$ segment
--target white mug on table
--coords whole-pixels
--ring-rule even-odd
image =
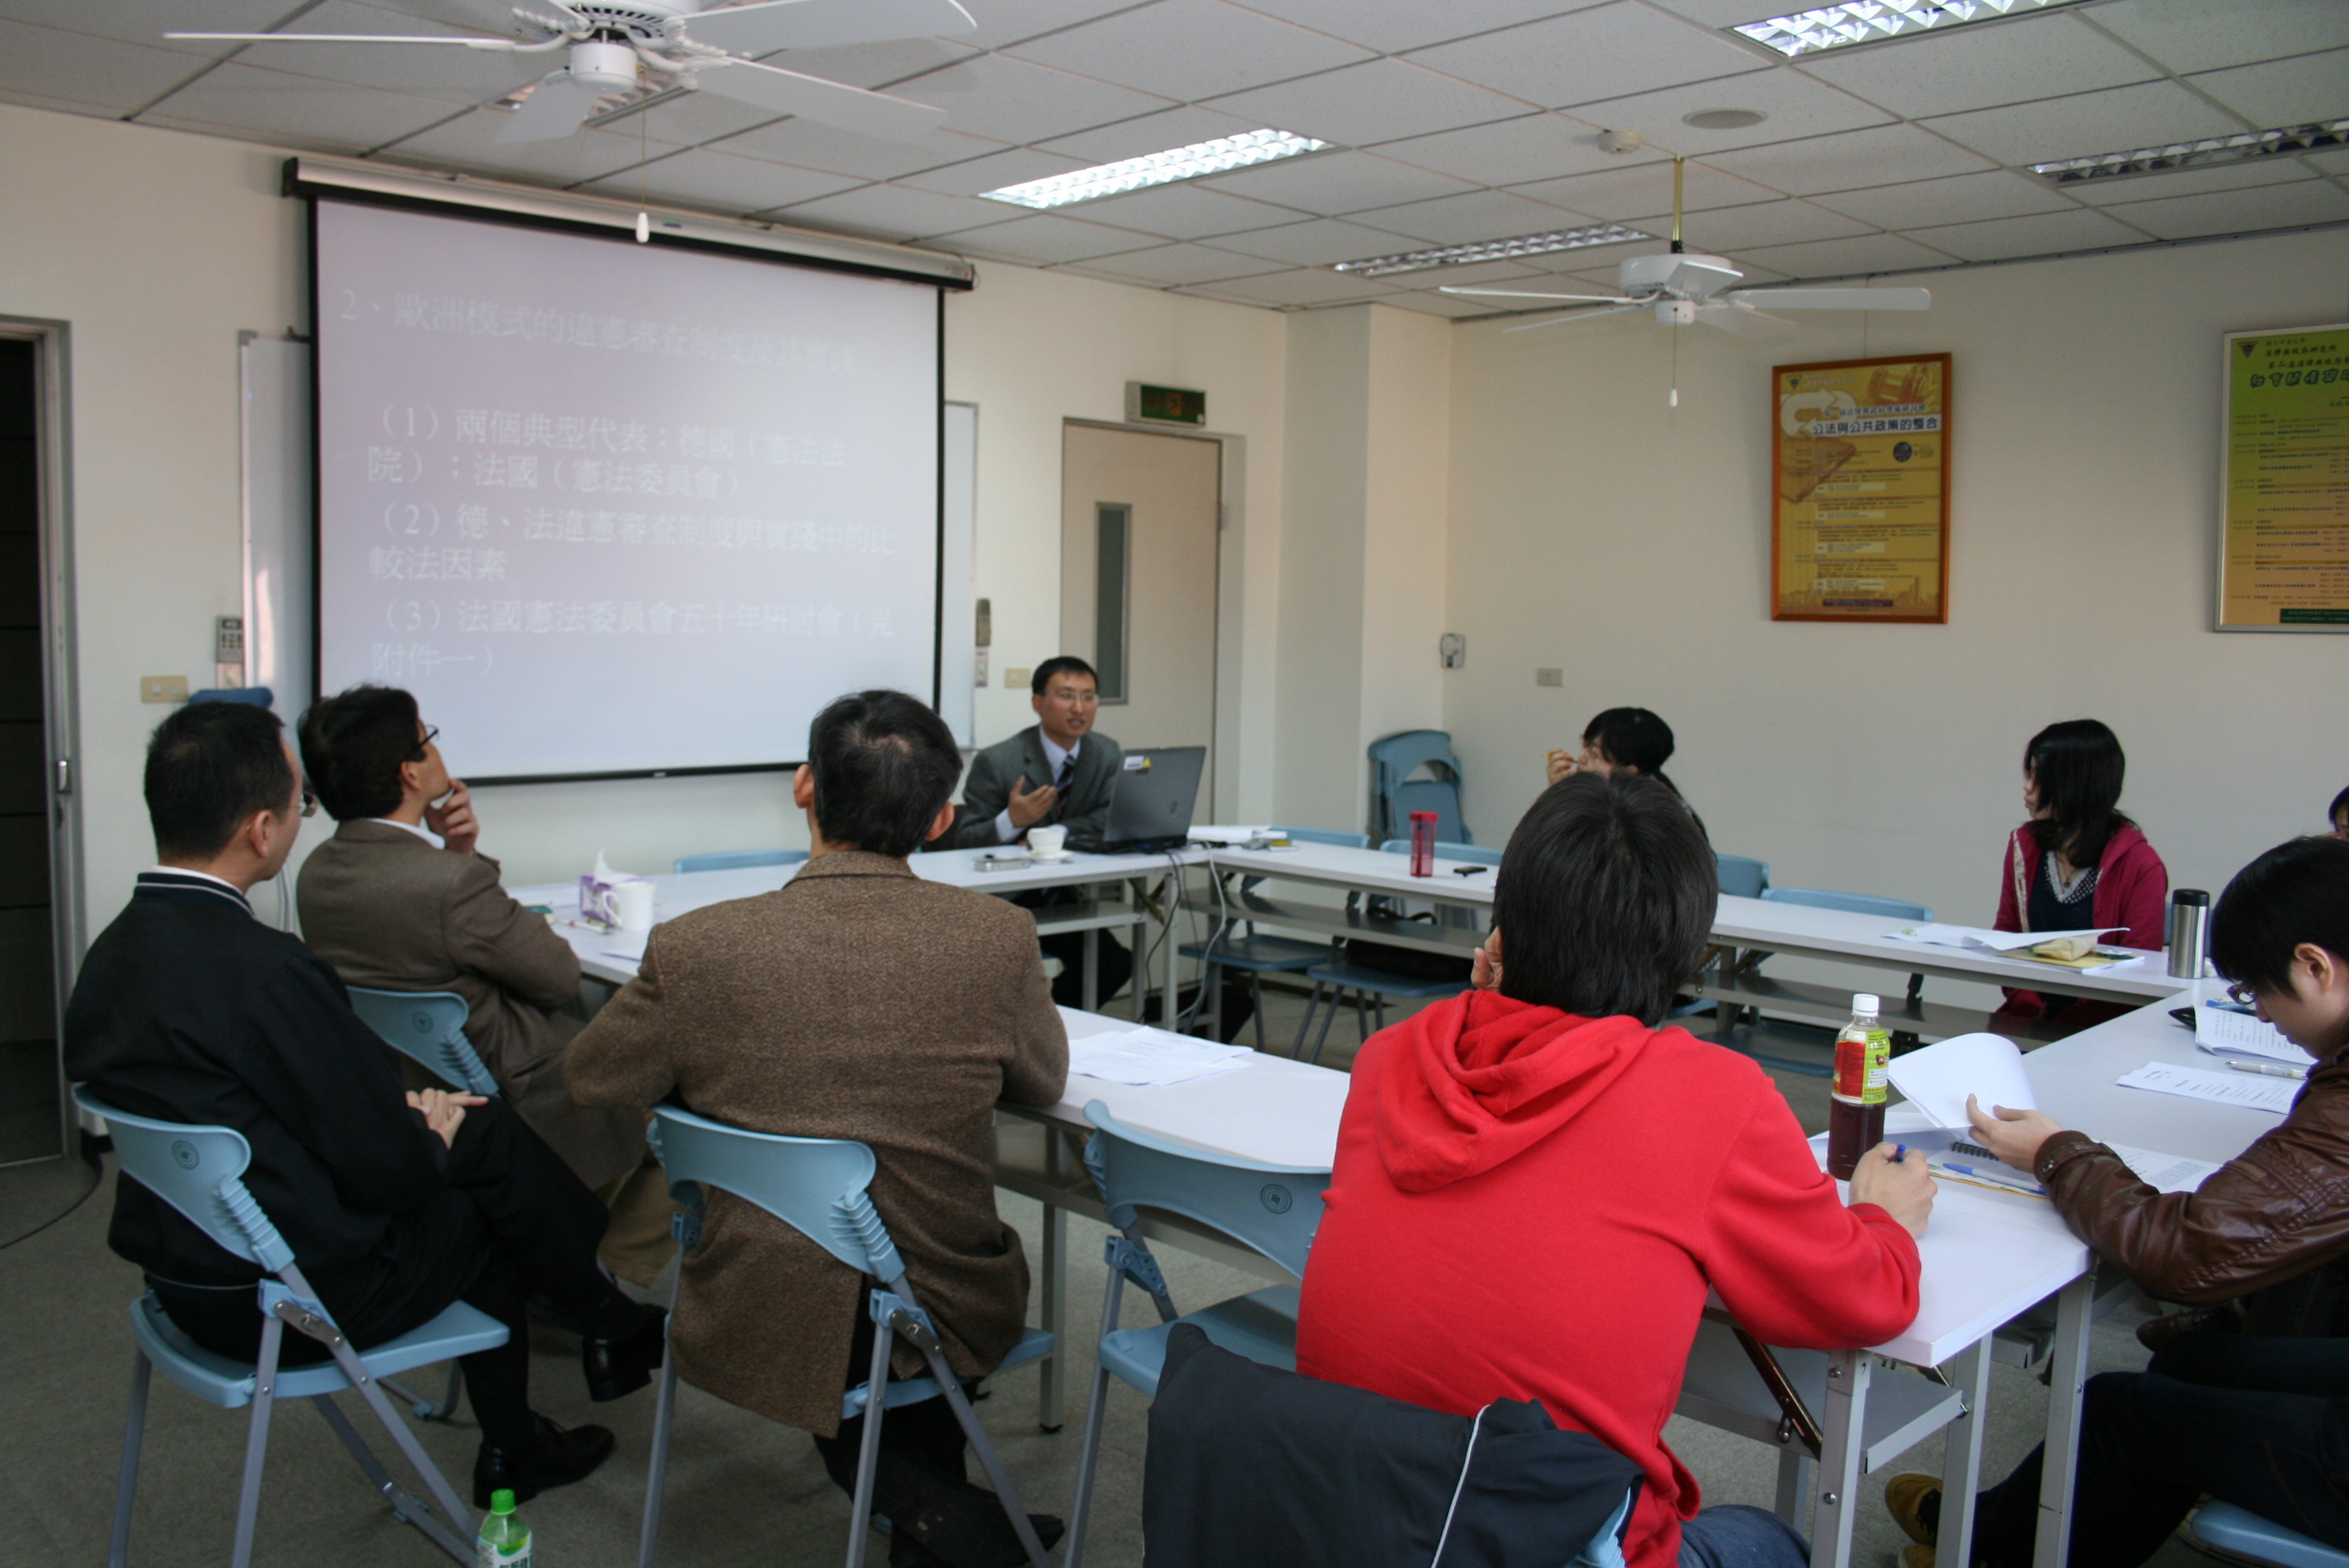
[[[637,879],[616,882],[612,889],[612,904],[616,924],[623,931],[647,931],[655,924],[655,906],[654,885],[648,881]]]
[[[1065,825],[1038,824],[1028,829],[1027,842],[1031,855],[1048,859],[1058,858],[1066,853],[1065,843],[1068,830]]]

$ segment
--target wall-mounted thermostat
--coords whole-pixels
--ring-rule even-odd
[[[1174,388],[1129,380],[1125,387],[1125,417],[1128,421],[1179,424],[1203,428],[1206,422],[1206,398],[1204,390]]]

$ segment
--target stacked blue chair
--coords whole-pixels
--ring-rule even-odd
[[[2221,1554],[2278,1568],[2349,1568],[2349,1552],[2334,1548],[2229,1503],[2214,1501],[2204,1503],[2190,1519],[2184,1532],[2193,1542]]]
[[[752,850],[747,851],[709,852],[677,858],[673,863],[673,872],[679,874],[695,872],[795,864],[809,860],[809,851],[792,850]]]
[[[866,1553],[880,1437],[885,1410],[940,1397],[947,1398],[1034,1568],[1049,1568],[1047,1557],[999,1459],[947,1360],[934,1326],[914,1293],[900,1255],[868,1192],[877,1165],[870,1148],[859,1142],[762,1133],[733,1128],[676,1107],[657,1106],[648,1135],[681,1210],[674,1227],[682,1252],[698,1244],[707,1188],[714,1187],[758,1207],[805,1235],[858,1274],[884,1283],[867,1292],[867,1307],[876,1329],[867,1379],[843,1395],[843,1419],[864,1415],[846,1568],[862,1568]],[[674,1356],[664,1356],[640,1545],[640,1568],[653,1568],[678,1383]],[[891,1380],[887,1372],[894,1346],[900,1337],[921,1353],[931,1370],[928,1377]],[[1003,1359],[999,1372],[1052,1354],[1052,1336],[1030,1329]],[[669,1302],[674,1323],[676,1284]]]
[[[246,1138],[231,1128],[174,1123],[130,1115],[78,1088],[76,1103],[107,1123],[124,1176],[154,1192],[231,1254],[261,1266],[270,1276],[256,1284],[256,1309],[262,1320],[259,1360],[245,1364],[200,1347],[173,1324],[152,1292],[132,1304],[131,1321],[137,1349],[109,1555],[109,1568],[125,1563],[151,1371],[159,1368],[181,1388],[223,1408],[251,1408],[232,1555],[233,1568],[248,1568],[253,1553],[268,1434],[277,1400],[310,1399],[398,1520],[414,1526],[460,1564],[473,1563],[471,1516],[378,1387],[388,1375],[496,1347],[509,1337],[505,1326],[471,1305],[455,1303],[422,1326],[364,1351],[353,1349],[304,1277],[290,1248],[241,1180],[252,1156]],[[328,1396],[355,1387],[431,1494],[429,1502],[403,1491]],[[288,1327],[326,1346],[332,1363],[285,1371],[280,1366],[284,1333]]]
[[[1202,993],[1220,998],[1218,970],[1228,969],[1249,975],[1256,1048],[1261,1052],[1267,1048],[1263,1020],[1262,975],[1268,973],[1298,973],[1330,960],[1331,944],[1257,934],[1253,921],[1242,921],[1238,931],[1223,929],[1207,943],[1183,944],[1181,955],[1203,963]],[[1368,835],[1339,830],[1301,828],[1278,828],[1271,830],[1295,842],[1325,844],[1355,849],[1368,848]],[[1254,876],[1242,881],[1243,892],[1265,879]]]
[[[1771,867],[1768,862],[1749,857],[1716,852],[1718,890],[1722,894],[1752,898],[1762,898],[1770,884]]]
[[[1080,1568],[1111,1377],[1154,1398],[1170,1333],[1179,1324],[1195,1325],[1220,1347],[1267,1366],[1295,1371],[1299,1289],[1291,1284],[1269,1287],[1179,1315],[1156,1262],[1141,1233],[1143,1210],[1168,1212],[1206,1225],[1301,1279],[1330,1179],[1328,1167],[1288,1167],[1220,1156],[1170,1143],[1115,1120],[1102,1101],[1089,1102],[1085,1115],[1096,1129],[1084,1157],[1117,1233],[1104,1244],[1109,1276],[1064,1568]],[[1123,1289],[1128,1281],[1151,1296],[1162,1322],[1151,1327],[1128,1330],[1118,1326]]]
[[[1436,813],[1438,839],[1464,843],[1470,841],[1464,817],[1461,763],[1449,747],[1449,733],[1438,730],[1413,730],[1385,737],[1368,747],[1373,799],[1372,833],[1381,840],[1409,837],[1411,812],[1423,810]],[[1412,776],[1423,767],[1433,776],[1422,780]]]

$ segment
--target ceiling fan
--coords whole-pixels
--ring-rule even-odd
[[[639,91],[706,88],[724,97],[886,140],[915,141],[944,119],[943,109],[769,65],[748,57],[771,52],[956,34],[975,31],[976,23],[956,0],[779,0],[706,8],[699,0],[528,0],[511,8],[517,36],[174,32],[165,37],[253,43],[368,44],[451,46],[518,55],[565,54],[566,64],[533,83],[498,139],[505,143],[552,140],[570,135],[589,120],[603,101]],[[476,11],[503,19],[502,5],[469,0]]]
[[[1619,266],[1619,295],[1598,295],[1457,286],[1441,288],[1447,294],[1541,300],[1600,305],[1504,329],[1513,333],[1643,309],[1651,310],[1657,322],[1676,327],[1698,321],[1744,336],[1770,336],[1796,325],[1764,310],[1923,310],[1930,307],[1930,291],[1920,287],[1731,288],[1744,275],[1724,257],[1684,253],[1681,235],[1683,158],[1675,157],[1672,230],[1670,253],[1626,258]]]

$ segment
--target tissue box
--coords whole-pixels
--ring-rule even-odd
[[[612,892],[618,878],[606,880],[591,872],[580,877],[579,906],[583,921],[601,923],[608,927],[617,927],[617,918]]]

